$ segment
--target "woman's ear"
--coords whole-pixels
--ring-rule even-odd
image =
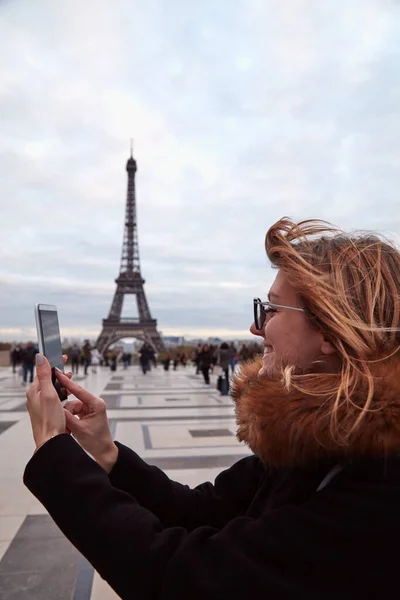
[[[321,345],[321,350],[322,354],[327,355],[331,355],[336,353],[336,349],[334,347],[328,340],[324,339]]]

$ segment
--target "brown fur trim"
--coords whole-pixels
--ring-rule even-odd
[[[349,437],[347,445],[342,445],[334,439],[330,431],[330,420],[334,398],[325,391],[332,387],[337,375],[302,376],[301,383],[306,389],[315,392],[321,391],[321,397],[301,393],[293,388],[287,392],[282,381],[275,381],[257,376],[262,364],[262,358],[241,365],[233,379],[232,396],[236,406],[237,438],[249,445],[252,451],[265,462],[278,467],[306,465],[323,459],[332,458],[339,461],[374,456],[385,457],[400,453],[400,357],[397,355],[375,364],[371,370],[374,376],[375,390],[370,410],[358,427]],[[343,403],[336,414],[341,431],[349,431],[360,414],[359,406],[363,406],[368,392],[363,388],[352,399],[352,403]]]

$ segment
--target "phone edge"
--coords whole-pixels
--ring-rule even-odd
[[[37,334],[39,350],[40,353],[44,355],[44,348],[42,331],[40,322],[39,309],[40,303],[39,303],[35,305],[35,311],[34,309]]]

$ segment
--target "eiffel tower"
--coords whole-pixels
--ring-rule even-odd
[[[96,343],[97,348],[101,354],[112,344],[123,338],[132,337],[148,343],[157,351],[163,351],[165,347],[157,328],[157,321],[152,318],[145,294],[144,287],[145,280],[142,278],[140,266],[136,211],[135,177],[137,169],[137,164],[133,157],[133,152],[131,147],[131,156],[127,162],[126,168],[128,176],[125,224],[120,272],[115,282],[117,286],[108,317],[102,321],[103,326],[102,331]],[[135,295],[139,318],[121,318],[121,314],[124,300],[126,295]]]

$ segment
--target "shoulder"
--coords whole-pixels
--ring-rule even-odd
[[[394,457],[389,459],[369,459],[346,464],[320,491],[316,491],[310,498],[309,507],[325,517],[331,516],[334,520],[342,520],[370,527],[372,522],[379,523],[381,527],[394,527],[400,532],[400,513],[398,509],[400,502],[400,457]]]

